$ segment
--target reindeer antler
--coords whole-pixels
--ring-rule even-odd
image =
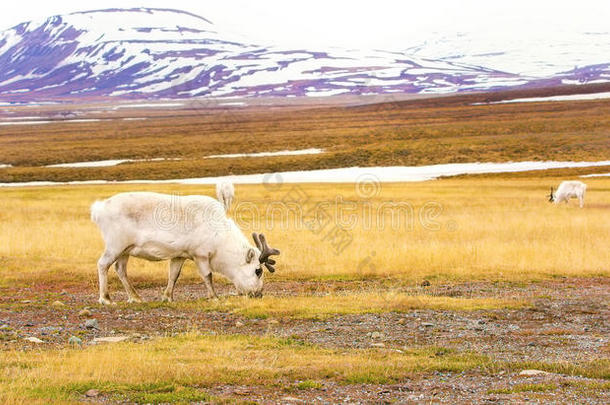
[[[276,264],[276,261],[270,258],[271,255],[279,255],[280,253],[279,249],[270,248],[267,243],[265,236],[263,234],[259,234],[253,233],[252,236],[257,247],[261,252],[259,259],[260,263],[265,265],[265,266],[271,273],[275,272],[275,268],[272,266]]]

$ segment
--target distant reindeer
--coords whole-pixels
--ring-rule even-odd
[[[219,182],[216,186],[216,192],[218,201],[222,203],[225,209],[225,212],[228,212],[233,200],[235,195],[235,191],[234,187],[232,183],[227,181]]]
[[[552,186],[549,196],[549,202],[553,202],[557,204],[563,201],[567,204],[570,198],[578,198],[580,207],[581,209],[584,205],[584,198],[587,186],[586,184],[580,181],[563,181],[559,186],[555,193]]]

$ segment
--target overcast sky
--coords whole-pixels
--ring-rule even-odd
[[[518,0],[503,1],[497,0],[377,0],[373,1],[325,0],[292,1],[286,0],[218,0],[214,1],[162,0],[92,0],[85,2],[79,0],[23,1],[16,2],[2,1],[0,8],[0,29],[5,29],[25,21],[42,19],[52,15],[95,9],[109,8],[156,7],[186,10],[209,19],[222,30],[227,30],[244,36],[254,43],[260,42],[299,46],[336,46],[352,48],[368,48],[401,49],[405,39],[416,37],[421,38],[433,32],[443,33],[468,32],[491,33],[526,38],[531,36],[550,35],[557,31],[581,31],[610,32],[610,1],[580,0],[576,1]]]

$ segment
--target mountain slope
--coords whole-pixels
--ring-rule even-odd
[[[14,102],[70,99],[88,97],[153,98],[178,98],[198,96],[247,97],[274,96],[323,96],[339,94],[424,93],[442,93],[460,91],[480,91],[527,86],[553,85],[570,82],[608,81],[609,64],[598,63],[562,73],[547,66],[543,75],[536,75],[535,68],[519,72],[503,69],[502,60],[511,60],[511,53],[500,50],[493,51],[493,44],[487,44],[483,53],[469,55],[466,49],[479,49],[464,39],[441,39],[410,47],[403,53],[376,51],[367,52],[342,50],[314,51],[299,49],[281,49],[250,44],[218,31],[210,21],[187,12],[165,9],[108,9],[51,17],[45,21],[24,23],[0,34],[0,100]]]

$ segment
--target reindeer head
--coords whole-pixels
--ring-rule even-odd
[[[276,263],[270,256],[280,254],[279,250],[268,247],[265,235],[253,233],[253,237],[256,247],[254,247],[249,243],[236,225],[231,221],[231,232],[227,232],[225,236],[220,244],[221,248],[216,250],[210,259],[210,263],[212,270],[221,274],[231,280],[236,288],[239,294],[247,295],[254,298],[262,297],[264,279],[262,266],[265,266],[271,272],[275,271],[274,264]]]
[[[276,262],[270,256],[275,255],[279,255],[281,251],[269,247],[264,235],[253,233],[252,236],[257,248],[248,248],[245,259],[245,263],[240,272],[241,275],[233,280],[235,285],[242,294],[246,294],[251,297],[262,297],[263,283],[263,265],[271,272],[275,272],[274,266]]]
[[[551,190],[549,196],[548,194],[549,200],[547,201],[551,202],[554,202],[555,198],[555,196],[553,192],[553,187],[551,187]]]

